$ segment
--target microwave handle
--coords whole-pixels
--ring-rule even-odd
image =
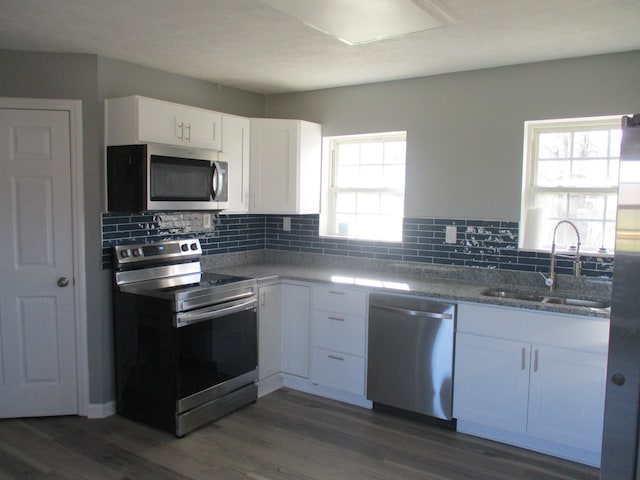
[[[218,195],[220,187],[221,187],[222,183],[221,173],[216,162],[212,162],[211,189],[211,196],[214,201]]]

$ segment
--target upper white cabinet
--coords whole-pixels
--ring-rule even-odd
[[[458,324],[456,341],[454,415],[458,420],[458,430],[507,442],[597,466],[600,459],[606,377],[608,334],[608,321],[603,319],[491,306],[461,304],[458,310]]]
[[[321,125],[299,120],[275,119],[251,119],[251,139],[250,186],[251,192],[250,211],[257,213],[274,214],[305,214],[320,213],[321,155]]]
[[[117,145],[143,143],[157,143],[214,150],[222,150],[222,114],[207,110],[139,96],[131,96],[105,100],[106,130],[106,139],[107,145]]]
[[[250,158],[250,120],[246,118],[228,115],[222,115],[222,150],[219,155],[219,160],[228,162],[229,200],[229,206],[224,213],[247,213],[249,209],[249,180]]]

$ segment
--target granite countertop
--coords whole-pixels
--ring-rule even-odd
[[[550,294],[539,276],[510,272],[482,272],[475,270],[446,267],[418,266],[383,263],[370,264],[344,260],[331,262],[323,258],[321,262],[314,255],[271,255],[239,263],[219,261],[220,259],[204,257],[203,268],[208,271],[256,278],[262,284],[283,280],[302,281],[360,287],[372,291],[425,296],[431,298],[461,302],[472,302],[609,319],[610,309],[599,309],[579,306],[545,303],[523,300],[484,296],[483,292],[490,288],[538,294],[542,296],[585,298],[584,292],[589,292],[589,299],[610,301],[611,287],[610,282],[583,280]],[[559,278],[560,285],[570,283],[568,279]]]

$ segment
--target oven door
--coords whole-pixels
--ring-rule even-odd
[[[175,320],[175,330],[177,349],[178,372],[177,379],[177,413],[180,414],[253,383],[257,380],[257,319],[256,300],[254,296],[225,304],[177,314]]]

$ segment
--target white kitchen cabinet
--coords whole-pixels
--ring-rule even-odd
[[[454,401],[454,415],[458,420],[458,431],[475,434],[593,465],[599,466],[605,390],[608,336],[608,321],[604,319],[483,305],[460,304],[458,311],[458,330],[456,338]]]
[[[606,376],[607,358],[602,355],[551,347],[534,345],[532,353],[533,358],[529,398],[528,435],[542,439],[557,442],[591,451],[599,451],[601,446]]]
[[[229,205],[224,213],[247,213],[249,209],[249,179],[250,157],[250,120],[246,118],[228,115],[222,115],[222,150],[219,154],[219,160],[228,162]]]
[[[529,383],[529,367],[530,345],[526,343],[468,334],[458,332],[456,340],[454,417],[504,430],[523,434],[526,432]]]
[[[285,283],[281,285],[282,307],[281,364],[281,372],[305,378],[309,377],[309,319],[310,297],[310,286]]]
[[[357,395],[365,395],[366,364],[366,315],[367,295],[365,291],[333,286],[314,286],[312,298],[311,333],[311,381],[316,384]]]
[[[258,314],[258,373],[259,381],[269,377],[280,373],[281,355],[281,342],[282,328],[281,324],[282,308],[282,291],[280,283],[272,285],[261,286],[258,293],[259,297]]]
[[[321,125],[299,120],[277,119],[251,119],[251,136],[250,187],[251,195],[250,212],[269,214],[311,214],[320,212],[321,152]]]
[[[147,143],[155,143],[215,150],[220,150],[222,142],[222,113],[139,96],[131,96],[105,100],[106,132],[106,139],[107,145],[117,145]]]

